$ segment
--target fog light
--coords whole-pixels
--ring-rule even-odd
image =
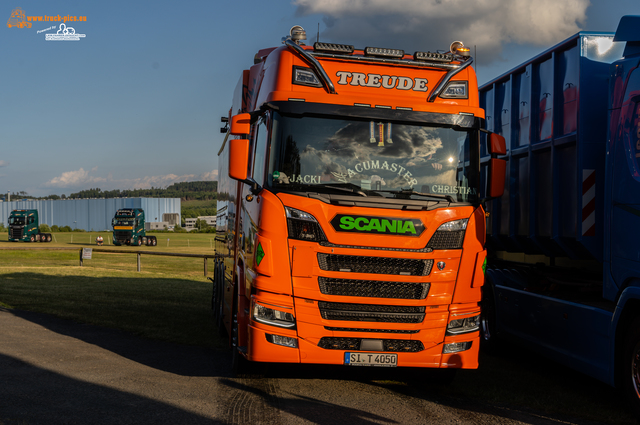
[[[265,334],[268,342],[278,345],[294,348],[298,348],[297,339],[295,338],[287,337],[278,335],[270,334]]]
[[[451,343],[445,344],[443,350],[443,354],[455,353],[458,352],[465,351],[470,349],[472,345],[472,341],[467,341],[469,342],[463,342]]]

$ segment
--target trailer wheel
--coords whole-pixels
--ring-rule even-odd
[[[624,344],[622,373],[623,383],[622,387],[627,396],[631,408],[637,417],[640,417],[640,316],[633,321],[628,329]]]

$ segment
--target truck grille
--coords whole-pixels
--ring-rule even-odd
[[[23,237],[23,228],[21,227],[12,227],[11,230],[11,238],[14,239],[22,239]]]
[[[358,338],[325,337],[324,337],[317,343],[320,348],[335,350],[352,350],[356,351],[360,350],[362,339]],[[424,346],[421,341],[411,340],[406,340],[382,339],[384,350],[382,351],[391,352],[419,352],[424,350]]]
[[[322,318],[328,320],[352,321],[375,322],[398,323],[420,323],[424,320],[426,307],[422,306],[398,306],[376,305],[326,302],[322,301],[318,303]]]
[[[397,275],[425,276],[429,275],[434,261],[430,259],[412,259],[342,255],[319,253],[317,255],[319,266],[322,270],[329,271],[382,274]]]
[[[392,298],[399,299],[425,299],[428,293],[430,287],[430,283],[424,282],[394,282],[363,280],[357,280],[319,277],[318,281],[321,293],[328,295],[355,296],[362,297]]]
[[[115,238],[117,242],[123,243],[128,239],[130,238],[130,233],[127,231],[115,231]]]

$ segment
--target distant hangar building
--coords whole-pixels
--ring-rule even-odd
[[[112,198],[110,199],[77,199],[55,200],[23,200],[7,202],[0,202],[0,221],[7,225],[10,212],[17,209],[37,209],[39,213],[40,223],[49,225],[68,226],[74,229],[83,229],[87,231],[112,230],[111,221],[117,209],[124,208],[143,208],[146,222],[166,222],[171,227],[181,223],[181,198]]]

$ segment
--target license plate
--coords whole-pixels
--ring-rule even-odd
[[[363,352],[353,353],[345,352],[344,364],[352,366],[370,366],[393,367],[397,367],[397,354],[369,353]]]

